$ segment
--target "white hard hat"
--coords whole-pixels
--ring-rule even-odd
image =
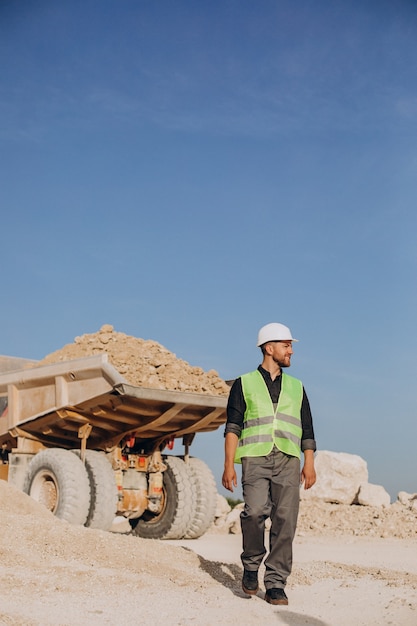
[[[292,337],[290,329],[286,326],[282,324],[278,323],[271,323],[262,327],[259,331],[258,336],[258,340],[257,345],[258,347],[270,341],[299,341]]]

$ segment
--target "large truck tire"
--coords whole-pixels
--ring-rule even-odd
[[[217,503],[217,489],[215,479],[211,470],[206,463],[199,459],[191,456],[186,464],[187,468],[188,467],[193,487],[194,494],[193,503],[193,511],[190,524],[184,536],[185,539],[195,539],[203,535],[214,522]]]
[[[89,479],[90,487],[90,506],[85,526],[95,529],[106,530],[110,529],[116,516],[117,510],[117,488],[115,480],[115,475],[111,465],[104,453],[92,450],[85,450],[85,467]],[[80,457],[80,450],[72,450],[76,455]]]
[[[163,505],[161,513],[155,515],[146,510],[140,519],[130,520],[133,534],[143,538],[154,539],[182,539],[189,526],[193,510],[193,490],[190,472],[182,459],[175,456],[164,456],[163,460],[167,467],[163,474]]]
[[[87,472],[83,464],[79,458],[67,450],[56,448],[43,450],[35,455],[29,464],[26,473],[23,488],[24,492],[43,505],[57,517],[75,525],[82,525],[86,522],[90,505],[90,487]]]

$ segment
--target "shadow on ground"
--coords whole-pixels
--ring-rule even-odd
[[[279,618],[281,623],[290,626],[332,626],[329,624],[319,619],[307,615],[289,611],[286,609],[279,611]]]
[[[251,597],[243,592],[241,585],[243,570],[239,565],[208,560],[199,555],[200,566],[202,570],[208,574],[216,581],[231,591],[236,596],[246,599],[251,599]],[[319,619],[304,614],[288,611],[287,607],[271,607],[271,609],[275,609],[277,617],[279,617],[280,623],[290,626],[330,626],[329,624]],[[259,589],[257,597],[264,599],[265,593]]]
[[[236,594],[236,592],[241,586],[242,573],[243,573],[242,567],[236,564],[224,563],[208,560],[199,555],[198,556],[200,563],[200,568],[211,576],[215,580]],[[241,592],[242,596],[246,596],[242,590]]]

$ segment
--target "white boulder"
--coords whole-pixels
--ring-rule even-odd
[[[300,491],[300,496],[302,500],[315,499],[330,503],[345,504],[353,504],[356,500],[361,485],[368,482],[368,474],[367,463],[359,456],[353,454],[332,452],[328,451],[318,451],[315,457],[315,466],[317,477],[316,484],[307,491],[302,487]]]
[[[216,505],[215,518],[221,518],[225,517],[229,514],[232,509],[232,508],[225,497],[219,494],[217,494],[217,501]]]
[[[243,503],[240,503],[235,506],[227,516],[226,521],[226,525],[229,529],[229,533],[234,534],[241,534],[241,530],[240,515],[243,509],[244,505]]]
[[[397,497],[397,501],[401,503],[404,506],[411,510],[417,510],[417,493],[411,494],[404,491],[402,491],[398,493]]]
[[[368,483],[364,483],[360,486],[357,498],[356,503],[362,505],[368,506],[383,507],[389,507],[391,502],[390,496],[386,490],[381,486]]]
[[[214,522],[210,529],[210,533],[211,532],[222,534],[229,534],[229,527],[227,523],[227,518],[232,510],[232,508],[229,504],[224,496],[217,494],[217,500],[215,516]]]

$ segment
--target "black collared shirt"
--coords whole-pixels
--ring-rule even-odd
[[[239,376],[234,382],[230,391],[227,408],[227,420],[224,433],[233,432],[239,437],[243,426],[244,416],[246,409],[246,404],[243,393],[241,379]],[[313,424],[309,401],[303,386],[303,396],[301,410],[301,421],[302,425],[301,450],[309,449],[316,450],[316,444],[314,434]],[[280,375],[273,380],[269,372],[259,365],[258,370],[262,375],[269,391],[272,402],[276,407],[280,393],[282,376]]]

